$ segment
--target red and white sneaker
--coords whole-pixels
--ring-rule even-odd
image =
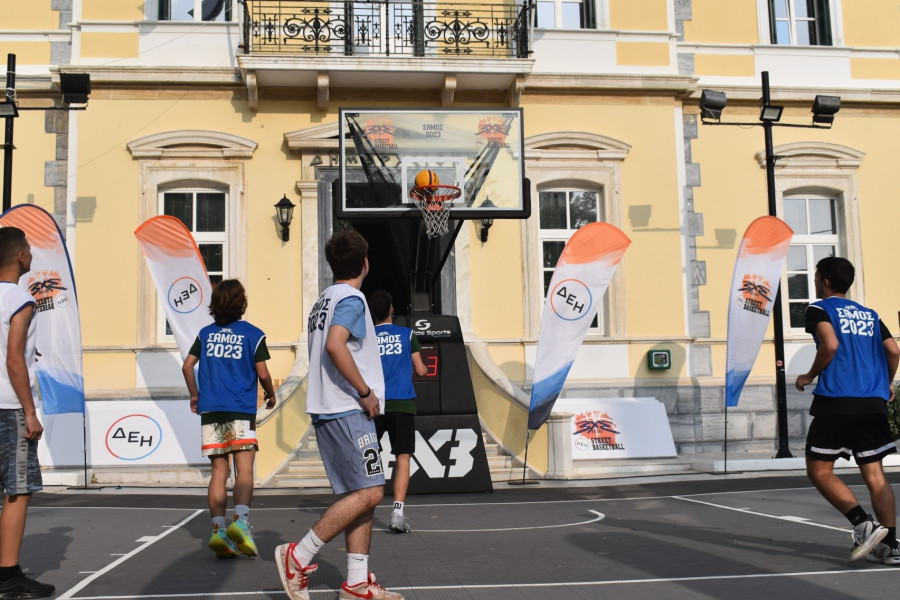
[[[297,543],[281,544],[275,548],[275,560],[283,587],[290,600],[309,600],[309,580],[308,576],[317,570],[317,564],[312,564],[305,567],[300,566],[293,557],[293,550]]]
[[[351,587],[345,581],[342,585],[341,591],[339,595],[339,600],[405,600],[401,594],[389,591],[376,582],[376,579],[373,573],[369,573],[367,582],[363,582]]]

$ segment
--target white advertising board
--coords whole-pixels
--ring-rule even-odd
[[[574,413],[569,428],[571,443],[572,459],[675,457],[676,451],[664,404],[651,397],[638,398],[562,399],[556,401],[554,412]]]
[[[84,422],[80,413],[72,413],[40,416],[45,431],[39,447],[39,460],[43,466],[69,467],[83,465],[85,460],[83,449],[86,434],[87,466],[182,465],[206,463],[200,452],[200,417],[190,412],[188,399],[181,400],[111,401],[87,402]]]

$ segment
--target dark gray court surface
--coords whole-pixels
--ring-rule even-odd
[[[415,532],[401,536],[387,531],[388,499],[377,510],[370,566],[382,583],[414,600],[448,599],[745,598],[890,598],[900,586],[900,569],[864,561],[848,565],[844,560],[851,544],[846,520],[822,500],[804,477],[739,477],[723,476],[713,480],[684,479],[668,482],[573,488],[499,485],[493,494],[410,496],[406,510]],[[219,560],[205,547],[211,530],[202,491],[104,490],[37,494],[32,502],[21,561],[31,575],[57,586],[57,598],[82,600],[227,598],[285,600],[271,554],[277,544],[300,539],[332,498],[328,496],[258,492],[251,517],[261,557]],[[319,570],[311,579],[311,600],[335,598],[347,568],[342,537],[331,541],[318,558]],[[857,476],[844,476],[861,498],[867,496]]]

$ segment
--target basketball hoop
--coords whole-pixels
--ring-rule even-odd
[[[448,225],[450,209],[452,201],[460,197],[461,191],[458,187],[440,184],[436,185],[415,186],[411,189],[409,194],[422,214],[426,230],[426,235],[431,239],[448,233],[449,229]]]

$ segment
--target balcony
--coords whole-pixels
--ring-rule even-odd
[[[508,3],[489,4],[377,1],[365,2],[330,2],[319,0],[242,0],[242,47],[238,59],[254,109],[260,90],[281,87],[316,88],[319,108],[326,109],[333,89],[343,88],[439,90],[441,105],[451,105],[458,91],[477,97],[482,92],[492,97],[499,91],[506,94],[505,102],[515,105],[531,66],[529,36],[533,3],[529,0],[520,5]]]

